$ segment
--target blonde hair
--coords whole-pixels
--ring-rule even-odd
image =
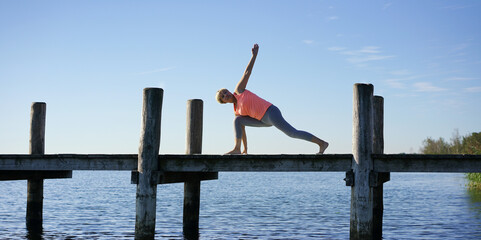
[[[222,101],[220,93],[224,91],[224,90],[229,91],[225,88],[221,88],[223,89],[218,90],[216,94],[216,98],[217,102],[222,103],[220,104],[224,104],[226,103]]]

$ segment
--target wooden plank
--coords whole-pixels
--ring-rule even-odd
[[[315,171],[347,171],[351,169],[352,154],[312,155],[258,155],[255,154],[251,155],[162,155],[162,160],[159,167],[164,171],[181,172],[224,172],[228,171],[235,172],[292,172]]]
[[[269,155],[198,155],[158,155],[163,160],[158,164],[163,171],[172,172],[207,172],[230,171],[276,172],[281,171],[287,172],[318,171],[349,171],[351,167],[352,155],[348,154],[301,155],[293,154]],[[0,170],[121,170],[128,171],[137,170],[137,154],[120,154],[112,155],[106,154],[102,155],[76,154],[29,155],[8,155],[0,155]]]
[[[218,173],[216,172],[207,172],[209,173],[201,172],[164,172],[158,174],[158,184],[184,183],[188,181],[195,181],[214,180],[218,179]],[[138,172],[136,171],[132,171],[131,178],[131,183],[134,184],[138,184]]]
[[[18,180],[39,179],[49,179],[68,178],[72,178],[72,171],[10,171],[0,170],[0,181],[11,180]]]
[[[163,159],[159,166],[163,170],[169,172],[233,172],[251,171],[256,172],[289,172],[318,171],[345,172],[351,169],[352,154],[300,155],[293,154],[271,155],[177,155],[167,154],[158,156]],[[111,170],[128,171],[137,170],[137,154],[60,154],[38,155],[16,154],[5,154],[0,156],[0,170],[105,170]],[[374,166],[374,171],[381,172],[481,172],[481,155],[433,155],[411,154],[373,154]]]
[[[381,155],[377,154],[373,154],[374,164],[374,170],[380,172],[460,172],[464,173],[473,172],[481,172],[481,155],[434,155],[412,154],[387,154]]]
[[[0,155],[0,170],[40,170],[38,171],[51,170],[120,170],[131,171],[137,169],[137,154],[118,154],[114,155],[104,154],[54,154],[42,155],[8,154],[6,155]]]
[[[218,178],[218,173],[216,172],[206,172],[208,173],[201,172],[203,173],[197,172],[164,172],[164,173],[159,180],[159,184],[181,183],[183,182],[183,183],[191,181],[196,181],[213,180],[217,180]]]

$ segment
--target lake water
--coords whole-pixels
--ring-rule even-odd
[[[201,185],[200,239],[349,239],[350,187],[346,187],[343,180],[344,173],[219,173],[219,180],[205,181]],[[466,181],[463,174],[446,174],[392,173],[390,181],[385,184],[384,235],[384,239],[481,239],[481,194],[469,191],[465,188]],[[130,172],[95,171],[74,171],[72,179],[45,180],[44,197],[44,230],[43,239],[133,239],[135,220],[135,185],[130,184]],[[26,198],[26,181],[0,181],[0,239],[28,239],[25,224]],[[183,184],[158,185],[156,239],[182,239],[182,220]]]

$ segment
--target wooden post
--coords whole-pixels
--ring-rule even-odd
[[[372,152],[373,118],[373,85],[369,84],[355,84],[353,98],[353,158],[352,167],[354,175],[354,186],[351,187],[351,202],[350,225],[350,239],[361,240],[372,239],[373,227],[373,200],[372,189],[370,186],[370,175],[373,168],[373,162],[371,156]]]
[[[42,233],[43,211],[43,179],[28,179],[27,193],[26,226],[30,236],[40,235]],[[29,152],[31,154],[45,154],[45,134],[46,112],[46,103],[40,102],[34,102],[31,107],[31,122],[30,129]]]
[[[383,133],[384,123],[383,118],[384,120],[384,100],[382,96],[374,96],[373,109],[374,109],[373,114],[373,123],[374,121],[373,130],[373,154],[383,154],[384,150],[384,138]]]
[[[143,92],[142,125],[138,158],[138,180],[136,196],[136,214],[135,239],[154,239],[155,233],[157,182],[159,177],[158,166],[161,126],[161,115],[163,95],[163,90],[158,88],[146,88]]]
[[[200,190],[201,180],[194,177],[186,180],[184,184],[184,197],[183,220],[183,229],[184,239],[190,240],[199,238],[199,219],[200,197]],[[199,99],[195,99],[187,101],[187,109],[186,154],[201,154],[202,152],[203,115],[203,101]]]
[[[383,210],[383,183],[389,180],[390,176],[389,172],[381,172],[375,173],[377,186],[373,186],[373,239],[382,239]],[[384,102],[382,96],[374,96],[374,100],[373,104],[374,110],[373,114],[374,119],[373,132],[373,154],[384,154],[383,118]]]

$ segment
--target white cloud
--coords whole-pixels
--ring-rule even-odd
[[[387,84],[393,88],[401,89],[406,88],[406,86],[401,80],[395,79],[389,79],[385,81],[387,82]]]
[[[477,93],[481,92],[481,86],[476,86],[478,87],[473,87],[465,88],[465,92],[473,93]]]
[[[389,8],[389,7],[393,5],[393,2],[387,2],[389,3],[385,3],[383,6],[383,10],[385,10]]]
[[[406,88],[406,84],[404,82],[415,79],[423,78],[429,75],[411,75],[413,76],[408,76],[395,78],[391,78],[386,80],[386,83],[390,86],[394,88]],[[406,71],[408,70],[402,70],[398,71],[394,71],[395,74],[393,75],[407,75],[410,73]],[[393,74],[392,71],[391,74]]]
[[[348,58],[347,60],[352,63],[364,63],[370,61],[375,61],[387,59],[392,58],[395,56],[371,55],[366,55],[368,56],[363,56]]]
[[[332,21],[337,20],[340,18],[337,16],[331,16],[327,18],[327,21]]]
[[[459,43],[461,44],[456,44],[458,45],[454,46],[452,50],[458,52],[456,51],[460,51],[464,50],[469,47],[469,44],[467,43]]]
[[[464,5],[449,5],[451,6],[447,6],[443,7],[443,9],[454,10],[458,10],[467,8],[470,6]]]
[[[304,43],[309,45],[314,43],[314,40],[303,40],[303,44]]]
[[[345,47],[331,47],[327,49],[330,51],[337,51],[335,52],[339,51],[342,51],[346,49]]]
[[[411,73],[407,70],[403,69],[404,70],[397,70],[389,72],[390,74],[398,76],[408,75]]]
[[[456,59],[458,60],[454,60],[453,63],[464,63],[468,61],[465,59]]]
[[[450,81],[466,81],[475,80],[479,78],[462,77],[452,77],[445,80]]]
[[[346,51],[342,52],[342,54],[347,55],[359,55],[374,54],[381,53],[380,48],[381,47],[373,46],[366,46],[358,50],[350,51]]]
[[[432,85],[432,83],[428,82],[416,82],[418,83],[414,83],[413,85],[415,89],[414,90],[418,92],[439,92],[447,90],[447,89],[442,88]]]
[[[145,71],[138,74],[141,75],[142,75],[155,73],[168,71],[173,69],[176,67],[168,67],[164,68],[161,68],[153,70],[147,71]]]
[[[365,53],[369,54],[370,53],[380,53],[380,51],[378,49],[381,47],[373,46],[365,46],[367,47],[363,47],[360,51],[359,49],[359,53]]]
[[[347,50],[346,48],[342,47],[331,47],[327,49],[331,51],[339,52],[339,54],[350,56],[350,57],[346,59],[348,62],[353,63],[359,65],[372,61],[377,61],[392,58],[396,56],[390,55],[382,55],[380,49],[380,47],[376,46],[366,46],[358,50]]]
[[[394,80],[403,81],[417,79],[424,78],[432,75],[428,74],[422,74],[420,75],[414,75],[408,76],[401,78],[397,78]]]

